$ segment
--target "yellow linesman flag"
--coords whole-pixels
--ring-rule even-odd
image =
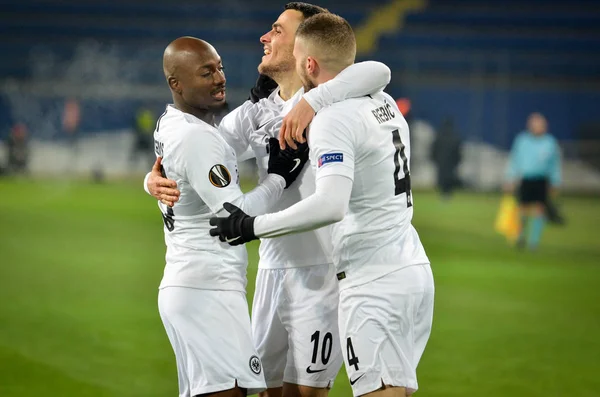
[[[495,230],[506,237],[508,241],[515,242],[519,235],[521,226],[520,222],[518,205],[514,196],[510,195],[504,195],[502,198],[496,219],[495,226]]]

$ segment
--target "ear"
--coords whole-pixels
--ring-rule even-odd
[[[306,69],[309,75],[309,76],[313,76],[315,77],[318,75],[319,71],[319,67],[318,63],[316,59],[310,56],[308,56],[306,61],[307,65],[306,64]]]
[[[168,77],[168,83],[171,89],[179,94],[182,92],[179,80],[172,76]]]

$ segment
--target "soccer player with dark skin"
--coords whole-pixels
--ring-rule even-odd
[[[172,94],[173,102],[176,108],[185,113],[189,113],[211,125],[215,124],[215,115],[225,104],[226,95],[225,90],[226,80],[220,58],[214,48],[207,42],[191,37],[182,37],[173,41],[165,50],[163,60],[163,70]],[[202,395],[208,397],[243,397],[247,396],[246,389],[239,388],[236,381],[236,388]]]
[[[220,57],[212,46],[206,42],[192,37],[181,37],[172,42],[165,51],[163,59],[163,68],[173,99],[175,107],[185,113],[189,113],[214,126],[216,112],[225,105],[225,87],[226,81]]]

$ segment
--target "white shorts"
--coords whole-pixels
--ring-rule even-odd
[[[360,396],[379,389],[384,385],[406,387],[408,396],[418,389],[416,369],[429,337],[432,324],[434,300],[434,288],[433,277],[430,264],[406,267],[367,283],[340,291],[339,318],[340,332],[347,373],[355,396]]]
[[[258,269],[252,313],[252,322],[255,345],[263,364],[266,383],[268,388],[281,387],[283,382],[319,388],[331,387],[341,367],[343,358],[341,353],[338,326],[338,287],[334,265],[319,265],[309,267],[282,269]]]
[[[253,346],[247,302],[245,294],[238,291],[204,290],[181,287],[168,287],[159,290],[158,303],[160,315],[176,357],[180,397],[189,397],[231,389],[237,386],[248,389],[250,395],[266,389],[260,358]]]

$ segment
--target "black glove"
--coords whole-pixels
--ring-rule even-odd
[[[272,79],[266,75],[260,74],[256,82],[254,87],[250,90],[250,94],[249,99],[253,103],[257,103],[261,99],[266,98],[277,88],[278,84]]]
[[[308,160],[309,156],[309,150],[308,143],[297,144],[297,149],[293,149],[288,146],[285,150],[280,150],[279,141],[275,138],[270,138],[268,144],[267,150],[269,154],[268,168],[267,172],[280,175],[286,180],[286,188],[290,186],[297,178]]]
[[[216,217],[210,218],[209,223],[212,226],[216,226],[215,228],[208,230],[211,236],[218,236],[221,242],[226,242],[231,245],[234,246],[246,243],[257,239],[254,233],[254,221],[255,217],[251,217],[245,213],[238,207],[228,202],[225,202],[222,207],[231,214],[227,217]]]

